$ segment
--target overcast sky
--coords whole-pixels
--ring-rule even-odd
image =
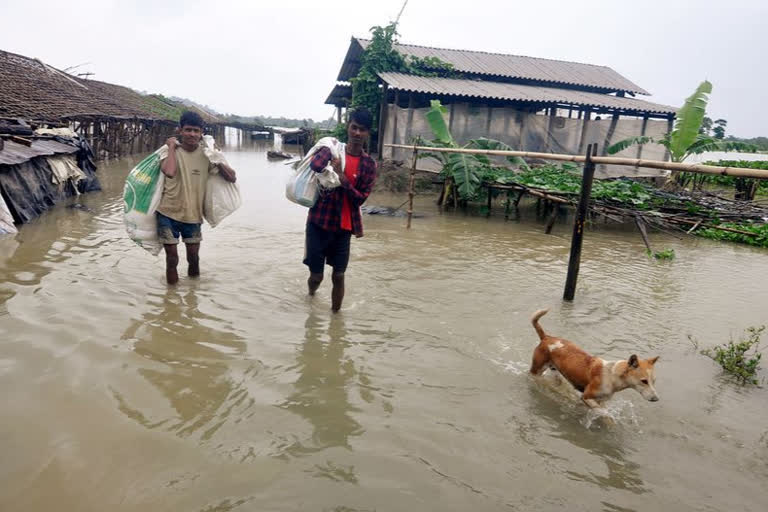
[[[385,25],[396,17],[404,0],[374,1],[327,0],[257,1],[236,0],[161,2],[156,0],[122,1],[0,0],[0,49],[36,58],[61,69],[87,62],[76,70],[93,72],[96,79],[155,93],[186,97],[225,113],[323,119],[333,115],[333,107],[323,104],[335,80],[352,35],[366,37],[372,25]],[[765,60],[768,47],[768,0],[647,0],[639,3],[610,0],[466,0],[409,0],[400,24],[401,43],[505,53],[607,65],[653,94],[649,100],[678,107],[704,78],[714,83],[709,110],[711,117],[728,119],[728,133],[742,137],[768,136],[768,67]]]

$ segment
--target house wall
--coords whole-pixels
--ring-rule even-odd
[[[449,112],[446,116],[453,138],[462,145],[474,138],[486,137],[499,140],[516,150],[538,152],[573,154],[583,154],[587,144],[598,142],[598,149],[601,154],[613,120],[607,115],[601,115],[602,119],[591,119],[585,124],[583,119],[543,115],[507,108],[465,103],[445,105]],[[419,136],[426,140],[432,140],[433,136],[426,119],[427,108],[408,109],[389,104],[384,135],[384,144],[413,144],[414,139]],[[596,169],[596,177],[653,177],[665,175],[667,171],[619,166],[601,166]],[[608,144],[642,133],[643,119],[621,117],[617,122]],[[657,144],[648,144],[642,147],[642,159],[665,160],[665,148]],[[667,133],[668,121],[648,120],[644,135],[660,137]],[[406,161],[411,154],[408,150],[384,148],[383,158]],[[638,158],[638,146],[633,146],[615,155],[630,158]],[[423,168],[439,168],[438,164],[425,159],[418,165]]]

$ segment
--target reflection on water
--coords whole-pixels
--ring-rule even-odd
[[[245,351],[245,343],[239,335],[210,326],[220,324],[220,319],[200,311],[198,291],[194,287],[184,292],[170,286],[165,294],[148,296],[148,305],[151,309],[140,318],[133,320],[120,339],[131,344],[135,353],[158,364],[141,367],[137,372],[154,386],[169,402],[176,414],[165,418],[146,418],[140,410],[133,407],[118,389],[112,389],[123,413],[148,428],[164,427],[182,436],[190,435],[201,429],[205,429],[201,436],[201,440],[207,440],[226,422],[230,412],[224,405],[237,399],[241,391],[232,380],[228,368],[231,360]]]
[[[571,221],[560,218],[549,236],[533,205],[523,205],[518,219],[505,221],[501,207],[490,218],[437,208],[431,197],[417,197],[413,230],[404,230],[404,218],[366,215],[366,236],[353,244],[345,307],[338,316],[328,310],[330,287],[322,287],[314,301],[306,297],[306,268],[301,264],[306,210],[283,198],[290,165],[265,158],[273,142],[230,138],[225,153],[238,174],[244,206],[215,229],[204,227],[203,276],[169,288],[164,281],[164,263],[127,241],[122,224],[123,179],[140,157],[102,164],[99,170],[103,191],[78,198],[87,209],[56,207],[0,243],[0,454],[0,510],[418,510],[493,511],[511,508],[526,510],[763,510],[768,450],[764,388],[738,389],[722,377],[716,365],[693,349],[688,334],[704,348],[740,335],[745,327],[767,323],[768,290],[760,276],[768,274],[767,251],[694,238],[651,233],[653,246],[675,249],[676,260],[662,263],[645,257],[644,245],[634,229],[600,226],[586,232],[576,301],[562,303]],[[662,401],[650,403],[628,390],[611,399],[619,425],[611,429],[595,424],[577,398],[552,394],[525,375],[537,338],[528,320],[531,312],[549,306],[544,328],[608,359],[661,354],[656,381]],[[406,197],[378,193],[368,200],[371,205],[397,207]],[[299,147],[283,149],[299,156]]]
[[[358,411],[349,402],[349,388],[357,373],[353,362],[344,353],[349,346],[348,335],[343,315],[319,315],[313,308],[305,323],[305,338],[297,354],[295,370],[299,375],[294,385],[295,389],[280,406],[302,417],[312,425],[312,433],[309,439],[297,441],[285,450],[290,456],[300,456],[321,451],[327,448],[336,447],[351,449],[348,438],[361,435],[364,431],[362,427],[351,415]]]

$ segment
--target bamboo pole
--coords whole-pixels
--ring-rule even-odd
[[[741,177],[760,179],[768,179],[768,170],[730,167],[712,166],[700,164],[693,164],[615,157],[595,156],[592,160],[595,164],[616,165],[651,168],[667,170]],[[585,162],[585,156],[548,153],[517,151],[467,149],[461,148],[438,148],[419,146],[412,146],[393,144],[384,144],[388,147],[437,152],[472,154],[480,154],[496,156],[516,156],[526,158],[534,158],[559,161]]]
[[[414,185],[418,151],[414,145],[412,163],[412,167],[410,172],[409,183],[409,208],[407,212],[408,215],[407,220],[407,229],[411,229],[411,223],[413,211]]]

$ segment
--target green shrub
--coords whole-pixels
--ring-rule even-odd
[[[747,332],[747,338],[736,342],[732,340],[725,344],[701,351],[702,354],[707,356],[719,363],[725,372],[735,377],[740,384],[758,384],[757,373],[762,354],[758,350],[760,337],[766,326],[748,327]]]

